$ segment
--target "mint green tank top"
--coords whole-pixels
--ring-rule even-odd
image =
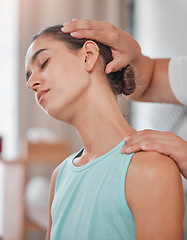
[[[78,153],[72,155],[62,163],[57,177],[54,197],[51,210],[52,219],[51,240],[135,240],[135,225],[132,213],[127,203],[125,195],[125,182],[127,170],[133,154],[121,154],[121,147],[126,143],[123,141],[105,155],[91,161],[85,165],[77,168],[73,163],[73,159],[80,154],[82,150]]]

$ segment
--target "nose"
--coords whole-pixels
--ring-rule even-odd
[[[40,84],[40,79],[36,76],[33,75],[35,74],[32,74],[26,84],[27,88],[28,88],[36,92],[37,92],[38,88],[38,87]]]

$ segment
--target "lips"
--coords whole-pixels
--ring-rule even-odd
[[[46,90],[43,90],[38,92],[36,96],[36,97],[39,103],[41,101],[43,97],[49,90],[50,89]]]

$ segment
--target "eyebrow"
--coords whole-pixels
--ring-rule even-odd
[[[31,63],[33,64],[36,60],[39,54],[44,51],[49,50],[45,48],[44,49],[40,49],[34,53],[31,59]],[[28,71],[26,74],[26,78],[27,82],[30,76],[30,74]]]
[[[32,62],[33,64],[36,60],[38,55],[42,52],[47,50],[49,49],[41,49],[39,50],[33,54],[32,58]]]

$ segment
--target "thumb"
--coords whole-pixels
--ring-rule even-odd
[[[107,64],[105,71],[106,74],[110,74],[109,73],[118,71],[119,69],[124,67],[128,64],[126,64],[118,59],[113,59],[112,61]]]

